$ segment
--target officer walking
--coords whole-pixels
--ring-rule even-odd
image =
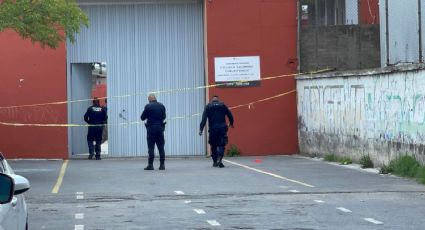
[[[199,135],[202,135],[203,130],[208,118],[209,124],[209,143],[211,147],[212,156],[213,162],[213,167],[218,167],[222,168],[225,166],[222,162],[224,155],[224,150],[228,140],[227,134],[228,128],[226,121],[225,116],[227,116],[230,123],[230,127],[234,128],[233,127],[234,120],[231,112],[225,104],[219,100],[218,96],[213,96],[211,102],[205,107],[200,125],[200,130]]]
[[[142,121],[148,120],[145,124],[147,129],[147,133],[148,155],[149,153],[148,163],[147,167],[143,170],[154,170],[153,164],[155,156],[154,153],[155,143],[158,149],[160,157],[160,165],[159,170],[165,170],[165,154],[164,147],[165,143],[164,136],[166,112],[165,106],[157,101],[155,95],[151,94],[148,98],[149,103],[145,107],[143,112],[141,116]]]
[[[94,97],[93,101],[93,105],[88,108],[84,116],[85,122],[94,126],[89,126],[88,129],[87,139],[89,151],[89,155],[88,159],[92,159],[95,151],[96,155],[96,160],[102,160],[100,155],[101,151],[101,145],[103,129],[107,119],[106,111],[101,107],[98,99]],[[93,142],[96,142],[95,147]]]

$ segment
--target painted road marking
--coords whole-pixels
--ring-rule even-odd
[[[382,225],[383,223],[383,222],[376,220],[372,218],[364,218],[364,220],[377,225]]]
[[[284,189],[288,188],[288,186],[279,186],[279,187]]]
[[[186,204],[189,204],[193,201],[187,200],[183,202]]]
[[[176,195],[184,195],[184,192],[182,191],[174,191]]]
[[[198,214],[206,214],[204,210],[200,209],[192,209]]]
[[[341,207],[339,207],[335,208],[343,212],[347,213],[351,213],[352,211],[348,209]]]
[[[311,188],[315,187],[315,186],[302,182],[285,177],[275,174],[271,173],[261,170],[251,167],[241,164],[232,161],[226,160],[224,160],[225,162],[242,167],[253,171],[271,176],[277,178],[294,183],[302,185],[307,187],[311,187]]]
[[[84,219],[84,213],[78,213],[76,214],[75,215],[75,219],[80,219],[78,220]]]
[[[208,223],[212,226],[220,226],[220,223],[215,220],[207,220]]]
[[[74,230],[84,230],[84,225],[75,225],[75,226]]]
[[[320,200],[314,200],[315,202],[320,203],[324,203],[324,201]]]
[[[297,190],[289,190],[290,192],[295,193],[299,193],[299,191]]]
[[[54,194],[57,194],[59,191],[60,187],[62,184],[63,180],[66,170],[68,164],[68,160],[65,160],[62,165],[59,176],[55,185],[52,190],[53,195]]]
[[[36,172],[34,173],[41,172],[46,172],[55,171],[52,169],[14,169],[14,172],[17,173],[31,173]]]
[[[79,200],[84,199],[84,192],[76,192],[76,199]]]

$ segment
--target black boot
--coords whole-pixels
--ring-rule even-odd
[[[154,170],[154,167],[152,165],[148,164],[148,166],[143,169],[145,170]]]
[[[211,157],[213,161],[213,167],[218,167],[217,156],[213,155]]]
[[[219,165],[217,161],[214,161],[213,163],[213,167],[218,167]]]
[[[154,159],[150,158],[148,160],[148,166],[143,169],[145,170],[154,170],[153,164],[153,160]]]
[[[161,163],[159,169],[160,170],[165,170],[165,164],[163,163]]]
[[[88,160],[92,160],[93,158],[93,154],[89,154]]]
[[[218,167],[220,168],[224,168],[225,167],[223,163],[222,162],[223,157],[221,156],[220,155],[218,162]]]
[[[160,159],[160,165],[159,170],[165,170],[165,159]]]

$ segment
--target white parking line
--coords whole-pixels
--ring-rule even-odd
[[[341,207],[339,207],[335,208],[343,212],[347,213],[351,213],[352,211],[348,209]]]
[[[207,220],[208,223],[212,226],[220,226],[220,223],[215,220]]]
[[[294,183],[296,183],[307,187],[311,187],[311,188],[315,187],[315,186],[299,181],[291,179],[275,174],[261,170],[251,167],[241,164],[232,161],[226,160],[224,160],[225,162],[242,167],[253,171],[271,176],[277,178]]]
[[[314,200],[315,202],[320,203],[324,203],[324,201],[320,200]]]
[[[299,193],[299,191],[297,190],[289,190],[290,192],[295,193]]]
[[[84,192],[76,192],[76,195],[84,195]]]
[[[383,222],[376,220],[372,218],[364,218],[364,220],[377,225],[382,225],[383,223]]]
[[[84,219],[84,213],[78,213],[76,214],[75,215],[75,219],[80,219],[78,220]]]
[[[84,225],[75,225],[75,226],[74,230],[84,230]]]
[[[193,202],[189,200],[187,200],[183,202],[186,204],[189,204]]]
[[[77,195],[76,198],[78,200],[84,199],[84,195]]]
[[[200,209],[192,209],[198,214],[206,214],[204,210]]]
[[[182,191],[174,191],[176,195],[183,195],[186,194]]]

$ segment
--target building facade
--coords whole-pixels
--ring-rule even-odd
[[[166,151],[168,155],[205,155],[207,151],[206,139],[197,135],[201,111],[211,95],[219,95],[229,107],[246,104],[295,89],[295,80],[291,77],[262,81],[257,85],[249,87],[216,87],[194,88],[216,83],[215,58],[232,57],[259,57],[261,78],[295,73],[297,69],[297,0],[159,0],[154,3],[142,0],[121,1],[107,1],[86,0],[78,2],[90,18],[90,26],[82,30],[75,43],[62,44],[57,50],[44,49],[21,38],[12,31],[0,33],[0,49],[9,55],[0,56],[0,75],[2,79],[0,86],[0,150],[10,158],[67,158],[86,152],[85,127],[29,126],[27,124],[83,124],[82,115],[91,102],[83,100],[93,96],[92,80],[88,77],[92,74],[91,64],[96,63],[107,63],[107,85],[109,126],[109,154],[113,157],[146,156],[145,129],[139,118],[145,104],[147,92],[158,91],[158,99],[166,105],[169,119],[166,130]],[[296,94],[288,94],[287,96],[234,109],[235,128],[229,131],[230,143],[240,148],[242,155],[258,155],[291,154],[298,152]],[[69,103],[32,106],[19,106],[64,101]],[[187,89],[167,92],[171,89]]]

